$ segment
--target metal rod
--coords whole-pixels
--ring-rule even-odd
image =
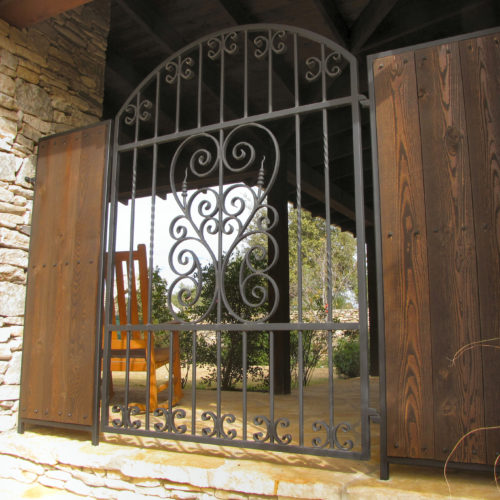
[[[225,90],[224,85],[225,55],[225,45],[224,47],[225,42],[224,35],[221,35],[221,42],[220,65],[220,101],[219,106],[220,104],[220,123],[224,122],[224,94]]]
[[[199,44],[199,50],[198,73],[198,86],[197,93],[198,91],[197,110],[197,127],[200,128],[202,123],[202,87],[203,81],[202,83],[203,65],[203,44]]]
[[[242,390],[243,412],[243,419],[242,426],[243,440],[247,440],[247,367],[247,333],[245,330],[242,334],[242,367],[243,373]]]
[[[271,113],[264,113],[245,117],[214,124],[206,125],[196,129],[189,129],[161,136],[157,138],[150,138],[119,145],[116,145],[118,152],[130,151],[136,148],[150,147],[155,143],[162,144],[181,140],[196,134],[208,133],[218,131],[221,129],[230,129],[242,125],[258,122],[265,122],[288,117],[293,114],[307,114],[324,109],[330,109],[352,105],[353,97],[349,96],[302,105],[291,108],[276,110]],[[365,96],[359,95],[354,99],[365,100]]]
[[[182,62],[181,56],[179,56],[177,63],[178,64],[177,69],[178,74],[177,75],[176,98],[175,124],[175,132],[179,132],[180,112],[180,100],[181,84],[182,76],[181,78],[182,68],[181,66]]]
[[[191,404],[192,408],[191,423],[191,434],[196,436],[196,410],[197,406],[196,395],[197,397],[196,390],[197,392],[196,384],[196,380],[197,374],[196,370],[197,356],[197,334],[195,330],[192,333],[192,385]]]
[[[273,426],[275,421],[274,412],[274,387],[275,383],[274,376],[274,331],[270,331],[269,334],[270,349],[269,360],[269,375],[270,379],[269,400],[270,421]],[[274,438],[272,433],[270,437],[270,442],[274,444]]]
[[[272,68],[273,60],[272,56],[273,52],[272,39],[272,32],[270,29],[268,32],[268,91],[268,112],[271,113],[273,108],[273,100],[272,83],[273,83],[272,79],[272,75],[273,71]]]
[[[249,32],[245,31],[244,36],[244,111],[243,116],[246,117],[248,116],[248,33]]]

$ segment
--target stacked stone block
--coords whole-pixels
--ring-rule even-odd
[[[28,28],[19,29],[0,20],[0,432],[16,425],[19,392],[24,308],[29,245],[30,225],[35,183],[37,146],[41,137],[97,122],[101,118],[104,87],[104,76],[110,5],[109,0],[97,0]]]

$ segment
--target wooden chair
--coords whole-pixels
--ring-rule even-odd
[[[130,268],[130,253],[126,251],[115,252],[115,278],[114,291],[115,295],[113,317],[116,322],[116,305],[118,308],[119,323],[123,325],[127,324],[127,294],[130,301],[130,324],[143,324],[147,315],[149,300],[149,277],[147,263],[146,246],[140,243],[137,248],[132,254],[132,268]],[[154,335],[151,331],[151,345],[149,378],[150,402],[150,411],[154,411],[158,406],[158,393],[169,387],[169,381],[157,386],[156,370],[160,367],[170,363],[170,347],[164,348],[154,347]],[[130,336],[129,357],[129,371],[148,371],[148,333],[141,331],[132,331]],[[126,371],[127,332],[111,332],[111,348],[110,371]],[[179,335],[179,331],[172,331],[170,338],[173,343],[173,350],[172,375],[174,385],[172,406],[178,403],[182,397]],[[129,282],[129,272],[131,276],[131,291],[127,293]],[[140,409],[145,410],[145,405],[139,404]],[[137,270],[139,275],[137,283],[136,276]]]

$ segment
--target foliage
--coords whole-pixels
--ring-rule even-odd
[[[204,381],[210,385],[217,381],[217,335],[220,335],[221,353],[221,389],[226,390],[232,390],[243,378],[242,356],[243,342],[243,332],[223,332],[219,334],[198,335],[197,342],[197,365],[207,366],[210,372]],[[240,317],[248,319],[265,315],[268,307],[267,301],[253,307],[243,301],[240,294],[240,270],[243,263],[243,255],[237,255],[227,266],[224,273],[224,286],[227,300],[234,312]],[[265,385],[265,378],[262,366],[268,364],[268,336],[263,332],[247,332],[247,372],[249,376]],[[203,285],[199,302],[188,312],[195,317],[201,317],[212,302],[216,288],[216,274],[214,264],[203,267],[201,278]],[[236,321],[223,306],[219,322],[217,315],[217,307],[214,307],[204,319],[209,323],[232,323]],[[257,286],[266,287],[264,279],[258,276],[249,281],[247,289]]]
[[[327,333],[323,331],[302,331],[303,374],[303,379],[302,381],[304,386],[308,385],[315,367],[319,364],[320,360],[326,355],[327,349]],[[299,359],[299,333],[293,330],[290,334],[291,366],[292,368],[292,381],[295,386],[299,383],[298,377],[299,377],[298,369]]]
[[[336,345],[333,349],[333,363],[339,374],[343,375],[348,378],[357,377],[360,375],[360,356],[359,333],[346,334],[338,340]]]
[[[303,310],[316,315],[325,310],[328,303],[328,281],[329,271],[327,255],[327,237],[325,220],[319,217],[313,217],[310,212],[302,210],[300,219],[301,227],[302,286]],[[337,226],[331,226],[330,230],[331,238],[331,280],[332,308],[352,307],[352,300],[357,297],[356,254],[356,241],[350,233],[342,232]],[[290,297],[292,309],[297,308],[298,292],[298,248],[299,222],[297,209],[290,207],[288,213],[290,276]]]

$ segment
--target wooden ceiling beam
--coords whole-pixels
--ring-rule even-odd
[[[0,18],[4,20],[10,24],[19,28],[24,28],[38,23],[44,20],[64,12],[75,8],[91,1],[92,0],[0,0]]]
[[[335,1],[331,0],[314,0],[317,9],[321,14],[326,22],[330,30],[332,39],[340,45],[344,47],[348,47],[349,33],[349,29],[337,7]]]
[[[350,51],[355,54],[359,53],[365,43],[376,30],[380,24],[394,7],[397,4],[398,0],[371,0],[362,12],[354,24],[351,29]]]

